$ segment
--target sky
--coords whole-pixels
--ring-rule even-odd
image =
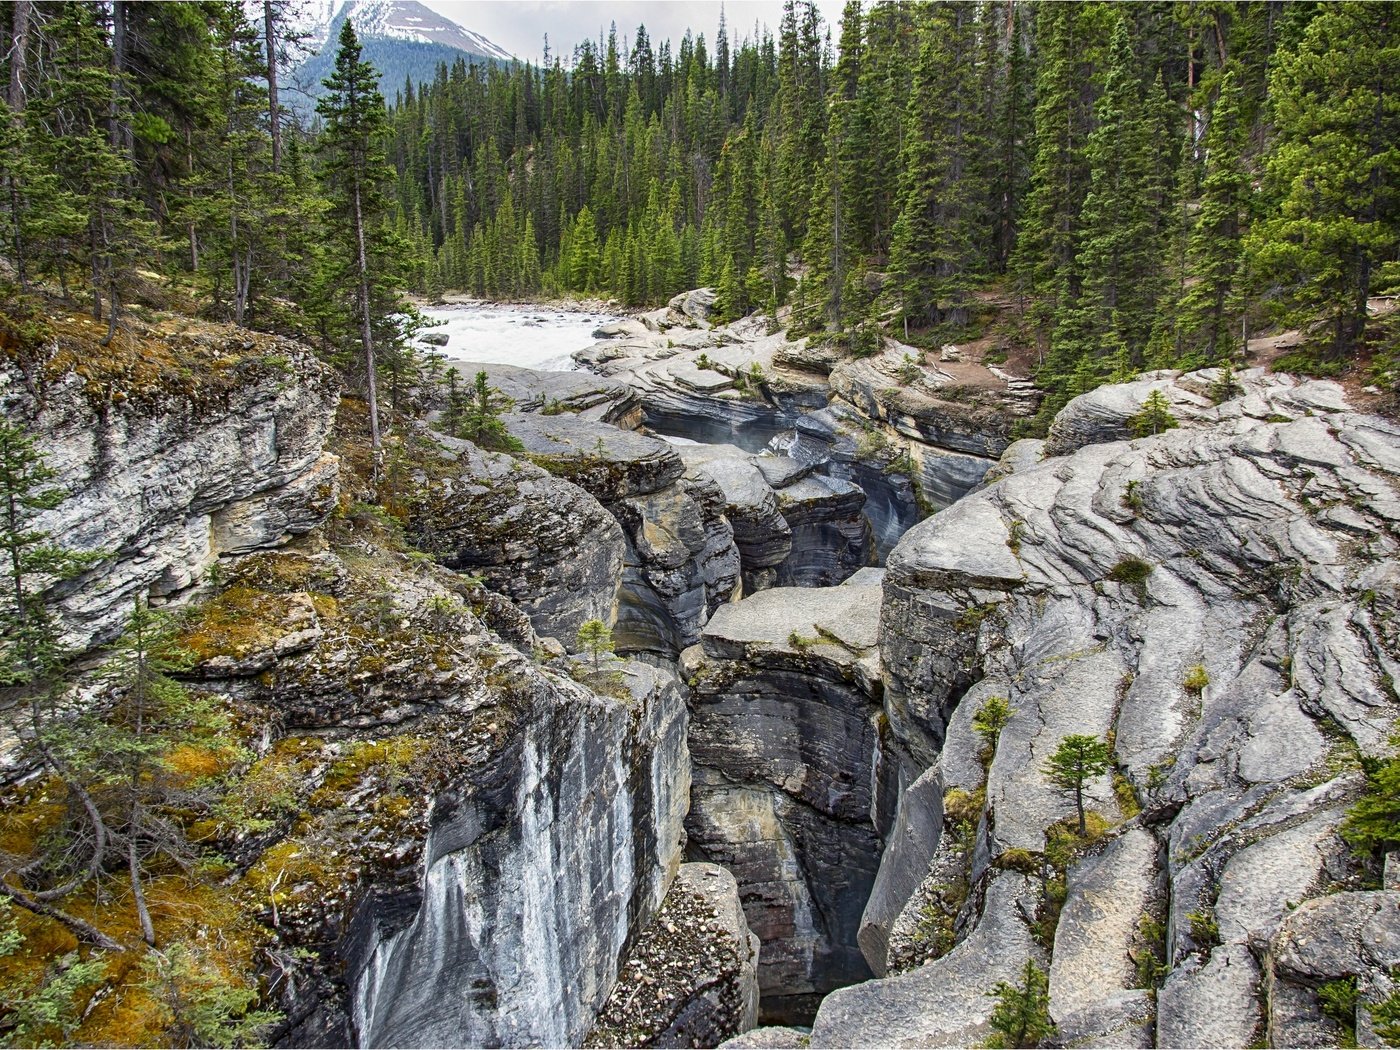
[[[776,36],[783,5],[782,0],[660,0],[458,0],[423,0],[426,6],[485,36],[521,59],[538,61],[543,51],[543,37],[547,32],[552,53],[567,57],[576,42],[606,33],[611,22],[616,22],[618,34],[631,40],[638,24],[644,24],[654,45],[668,39],[677,44],[688,27],[696,34],[703,33],[711,51],[722,6],[728,27],[741,38],[752,34],[755,24],[766,24]],[[828,22],[838,21],[841,7],[839,0],[822,0],[817,7]]]

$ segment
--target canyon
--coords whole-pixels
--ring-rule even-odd
[[[658,1045],[964,1046],[988,1039],[997,983],[1018,983],[1029,960],[1048,975],[1049,1011],[1065,1045],[1329,1045],[1341,1031],[1318,997],[1326,981],[1355,981],[1355,1030],[1364,1036],[1400,962],[1400,880],[1374,885],[1337,832],[1363,784],[1362,760],[1389,755],[1400,671],[1400,427],[1352,408],[1338,385],[1251,371],[1156,372],[1074,398],[1040,441],[1013,438],[1036,404],[1028,381],[997,366],[889,343],[872,357],[845,359],[754,319],[713,325],[713,294],[702,288],[659,310],[602,324],[572,373],[463,362],[514,401],[502,419],[515,451],[488,451],[438,431],[443,404],[404,426],[395,518],[412,553],[386,548],[382,522],[345,509],[334,425],[340,391],[328,369],[286,340],[231,346],[228,333],[153,335],[165,347],[233,363],[185,378],[88,375],[59,358],[0,369],[0,405],[31,427],[71,494],[37,524],[68,546],[105,552],[104,563],[54,589],[53,603],[75,648],[111,641],[134,594],[194,610],[198,687],[269,712],[256,761],[300,755],[293,807],[237,859],[291,974],[276,987],[281,1046]],[[1060,740],[1077,733],[1107,742],[1113,764],[1084,785],[1091,834],[1069,835],[1076,805],[1041,772]],[[1136,438],[1130,422],[1153,392],[1165,398],[1178,427]],[[610,626],[616,654],[579,653],[579,627],[595,618]],[[412,756],[398,767],[366,759],[340,784],[335,763],[394,746]],[[1010,713],[990,739],[977,717],[995,697]]]

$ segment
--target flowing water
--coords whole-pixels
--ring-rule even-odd
[[[503,304],[472,302],[459,305],[424,308],[420,312],[435,324],[423,334],[439,333],[447,336],[447,346],[433,347],[450,361],[505,364],[545,371],[571,371],[577,368],[570,355],[596,341],[592,333],[601,325],[618,319],[616,315],[599,312],[577,312],[527,304]]]

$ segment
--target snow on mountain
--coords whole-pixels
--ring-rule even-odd
[[[310,35],[310,43],[318,50],[328,41],[334,27],[338,30],[340,15],[348,16],[361,39],[388,39],[440,45],[489,59],[509,61],[514,57],[494,42],[413,0],[310,0],[303,8],[305,20],[304,31]]]

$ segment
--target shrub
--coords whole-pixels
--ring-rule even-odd
[[[1189,669],[1182,683],[1183,687],[1187,692],[1197,695],[1201,694],[1210,681],[1207,670],[1202,664],[1196,664]]]
[[[997,1006],[993,1009],[989,1022],[994,1034],[986,1046],[1001,1048],[1036,1047],[1055,1034],[1056,1027],[1049,1014],[1048,976],[1030,959],[1026,960],[1019,986],[1000,981],[987,995],[997,998]]]
[[[973,717],[971,725],[982,739],[986,750],[989,754],[994,751],[1001,732],[1009,722],[1015,710],[1006,698],[999,696],[991,696],[983,703]]]
[[[1139,412],[1128,419],[1127,424],[1130,433],[1139,438],[1159,434],[1179,426],[1178,422],[1170,411],[1170,403],[1160,390],[1153,390],[1144,402]]]
[[[1151,564],[1136,558],[1128,557],[1122,559],[1114,565],[1105,578],[1112,582],[1140,586],[1144,585],[1153,568]]]

